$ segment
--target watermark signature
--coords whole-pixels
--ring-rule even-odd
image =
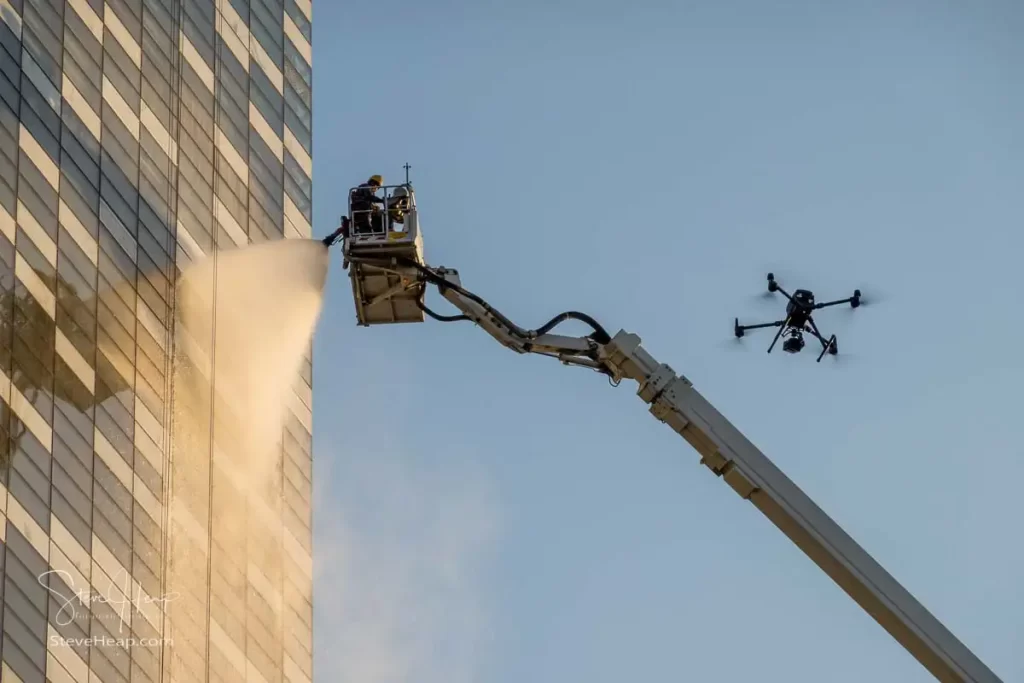
[[[156,637],[122,637],[116,638],[112,636],[101,635],[78,638],[66,638],[58,634],[52,634],[49,639],[51,647],[112,647],[116,646],[121,648],[146,647],[158,647],[164,644],[173,645],[173,639],[167,639]]]
[[[81,589],[75,587],[74,578],[68,571],[58,569],[45,572],[38,577],[38,582],[52,595],[57,599],[60,608],[55,617],[56,625],[63,626],[71,624],[78,616],[75,605],[76,601],[82,605],[87,607],[94,603],[107,604],[119,615],[121,623],[118,628],[123,630],[130,611],[141,613],[143,605],[165,605],[181,596],[178,592],[172,592],[160,597],[152,597],[144,594],[140,585],[133,590],[131,578],[125,570],[120,570],[113,578],[111,585],[105,593],[95,593],[88,587]],[[50,575],[55,575],[61,578],[74,594],[69,597],[63,594],[58,590],[49,586],[45,578]],[[120,591],[112,590],[116,586]]]

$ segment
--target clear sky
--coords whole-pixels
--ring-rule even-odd
[[[397,182],[410,162],[431,265],[459,268],[464,284],[526,328],[568,308],[588,312],[609,329],[637,332],[650,353],[689,377],[696,387],[1006,682],[1024,680],[1024,533],[1019,520],[1024,448],[1021,444],[1024,209],[1024,6],[1015,2],[682,2],[401,0],[358,4],[318,0],[314,12],[314,230],[321,236],[336,227],[346,190],[375,172]],[[315,343],[316,679],[349,683],[698,682],[914,683],[932,677],[772,525],[702,466],[686,442],[648,414],[632,383],[612,388],[600,374],[506,351],[469,322],[357,328],[347,274],[335,262]],[[756,300],[771,269],[784,287],[813,289],[820,299],[849,296],[859,286],[878,306],[822,312],[818,322],[841,341],[842,360],[765,353],[771,334],[750,334],[741,350],[731,340],[732,320],[773,321],[783,306]],[[432,290],[427,303],[443,314],[454,311]]]

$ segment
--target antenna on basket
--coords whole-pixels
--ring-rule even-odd
[[[406,163],[403,168],[405,169],[405,184],[408,185],[410,181],[409,176],[409,171],[411,168],[410,164]]]

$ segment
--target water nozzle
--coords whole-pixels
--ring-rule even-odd
[[[348,225],[348,221],[347,217],[343,217],[341,226],[320,241],[328,248],[332,246],[347,234]]]

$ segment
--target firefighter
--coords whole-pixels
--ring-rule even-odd
[[[383,177],[375,174],[362,184],[352,193],[351,200],[352,225],[354,234],[361,234],[377,232],[383,232],[383,216],[378,205],[384,205],[384,199],[375,194],[383,184]]]
[[[408,191],[403,187],[399,187],[394,192],[392,197],[388,203],[388,210],[389,226],[396,224],[404,224],[405,214],[411,209]]]

